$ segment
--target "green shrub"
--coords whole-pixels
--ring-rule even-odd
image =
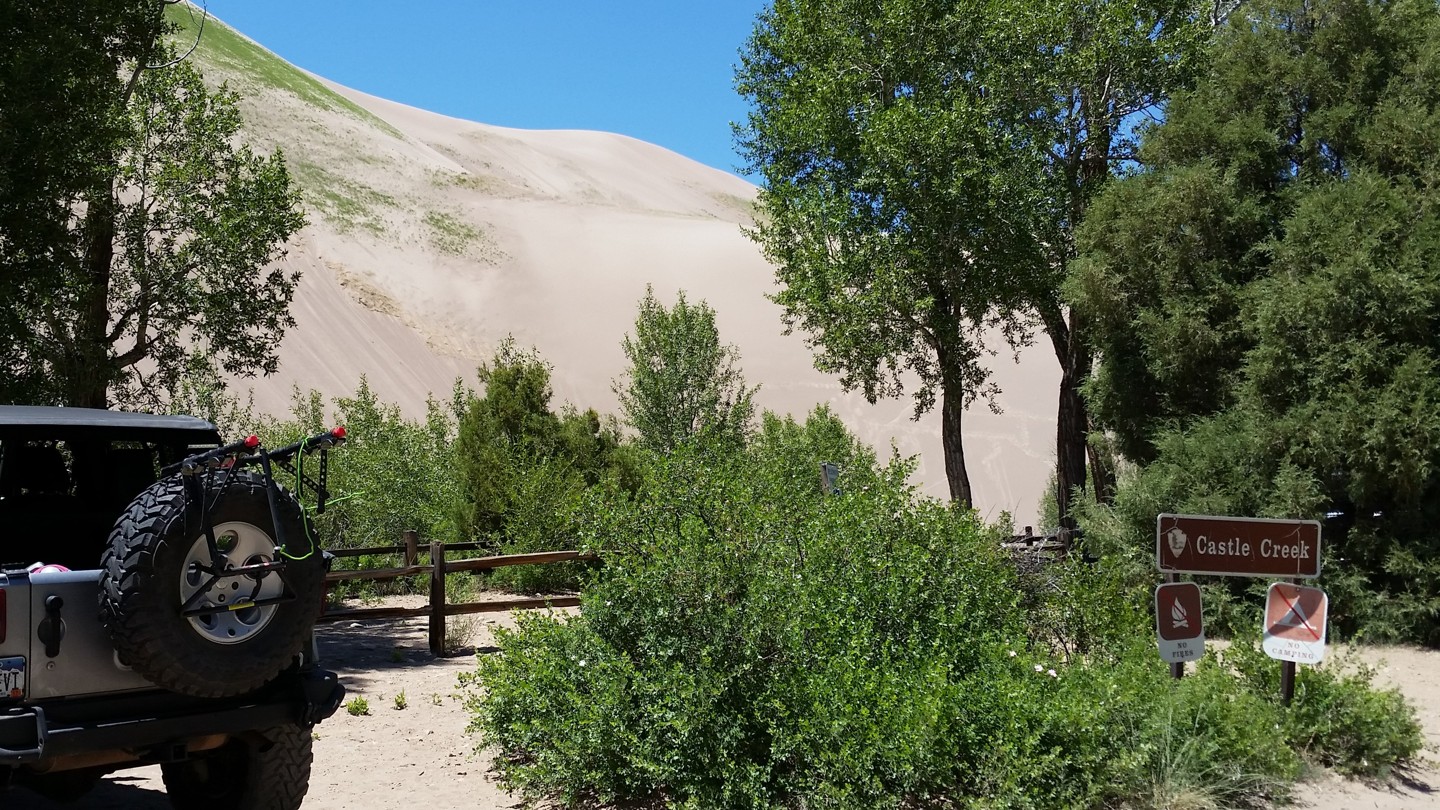
[[[693,808],[884,807],[1248,807],[1281,800],[1301,767],[1293,746],[1273,744],[1274,730],[1298,722],[1227,662],[1208,657],[1193,676],[1174,682],[1154,651],[1151,622],[1123,577],[1080,565],[1060,567],[1039,602],[1024,590],[1021,575],[971,515],[913,495],[900,461],[881,467],[822,411],[803,424],[768,417],[746,452],[695,445],[649,460],[643,484],[633,498],[617,491],[586,506],[585,543],[607,543],[607,564],[583,593],[584,610],[574,618],[524,617],[516,631],[497,634],[505,655],[485,658],[469,681],[473,728],[504,753],[496,762],[502,782],[531,799],[556,799],[569,804],[647,802]],[[837,459],[845,470],[840,495],[821,495],[816,454]]]
[[[418,530],[425,541],[447,537],[452,531],[450,521],[457,493],[452,446],[457,432],[456,402],[445,404],[430,400],[425,420],[407,419],[394,404],[382,403],[363,377],[354,396],[336,398],[328,410],[319,392],[295,393],[291,419],[260,426],[259,435],[268,447],[277,447],[320,432],[338,424],[347,427],[348,439],[342,447],[329,453],[328,487],[333,495],[324,515],[307,514],[323,548],[350,548],[400,544],[404,530]],[[358,567],[394,567],[398,560],[393,555],[357,559]],[[318,455],[306,457],[302,470],[313,477],[317,472]],[[276,470],[277,480],[287,485],[293,483],[287,473]],[[465,395],[457,382],[456,401]]]
[[[579,515],[588,490],[601,485],[634,488],[632,466],[614,421],[567,405],[558,413],[551,410],[550,366],[533,350],[523,350],[508,339],[478,372],[485,394],[467,398],[459,425],[456,452],[459,492],[454,511],[457,540],[478,540],[490,551],[507,554],[576,549]],[[492,585],[522,592],[552,592],[576,589],[583,569],[573,563],[497,569],[490,577]]]
[[[1297,666],[1294,700],[1283,716],[1283,727],[1287,744],[1311,760],[1352,776],[1379,777],[1387,775],[1394,766],[1412,760],[1423,747],[1423,736],[1414,709],[1396,689],[1379,689],[1374,685],[1375,671],[1362,663],[1342,657],[1319,667]],[[1224,653],[1224,662],[1242,676],[1249,691],[1267,700],[1280,701],[1280,663],[1265,655],[1252,635],[1237,639]]]

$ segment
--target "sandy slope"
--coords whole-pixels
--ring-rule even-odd
[[[620,345],[648,283],[667,302],[681,289],[716,308],[723,339],[739,346],[748,380],[761,384],[760,405],[799,416],[826,402],[885,457],[892,440],[904,455],[920,454],[919,483],[936,496],[946,493],[936,416],[913,422],[909,400],[868,405],[857,395],[843,393],[836,379],[816,372],[801,335],[783,336],[779,309],[764,297],[774,289],[773,269],[744,234],[756,189],[743,180],[633,138],[599,132],[515,130],[448,118],[325,83],[335,99],[321,104],[247,74],[243,64],[208,56],[203,46],[199,55],[208,77],[228,80],[242,91],[247,136],[259,149],[282,148],[311,205],[311,223],[293,245],[284,265],[304,274],[294,311],[298,324],[282,345],[280,374],[253,383],[259,408],[284,413],[294,384],[334,395],[351,392],[363,373],[380,395],[417,414],[429,393],[447,395],[457,375],[473,382],[473,370],[507,334],[538,348],[554,366],[556,398],[610,412],[617,409],[611,383],[625,367]],[[970,411],[965,443],[978,505],[990,518],[1007,509],[1029,524],[1052,465],[1057,366],[1046,344],[1026,350],[1018,367],[1007,350],[993,358],[1004,414],[997,417],[981,404]]]

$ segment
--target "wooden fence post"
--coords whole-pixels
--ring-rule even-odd
[[[445,657],[446,615],[445,573],[446,563],[443,544],[439,542],[430,543],[431,573],[429,604],[429,644],[432,654],[438,657]]]
[[[407,567],[416,565],[418,557],[418,532],[411,530],[405,530],[402,535],[405,548],[403,566]]]

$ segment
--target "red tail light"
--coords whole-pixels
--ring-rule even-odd
[[[346,428],[342,426],[337,426],[331,431],[331,435],[338,439],[343,439],[347,436]]]

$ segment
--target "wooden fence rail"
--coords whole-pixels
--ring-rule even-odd
[[[418,564],[419,545],[417,532],[406,531],[402,545],[331,551],[334,557],[350,557],[398,554],[403,556],[404,564],[398,568],[332,571],[326,574],[326,583],[361,580],[377,581],[424,574],[429,574],[429,597],[426,606],[410,608],[395,607],[363,608],[324,612],[318,620],[321,624],[358,619],[385,619],[429,616],[429,648],[438,657],[445,656],[446,616],[538,608],[579,606],[579,596],[524,598],[456,604],[446,603],[445,577],[448,573],[487,570],[508,566],[546,564],[569,561],[591,561],[598,558],[592,551],[561,551],[489,556],[459,560],[445,560],[446,551],[478,549],[477,543],[429,543],[429,563]]]

